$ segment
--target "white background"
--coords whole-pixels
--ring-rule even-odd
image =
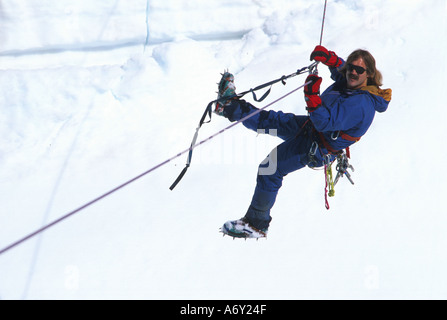
[[[375,57],[384,77],[384,88],[393,88],[393,99],[386,113],[378,114],[369,132],[351,149],[354,187],[344,178],[337,185],[330,211],[324,208],[324,172],[305,168],[286,177],[272,212],[273,219],[267,240],[253,241],[233,240],[218,233],[223,222],[244,216],[255,186],[257,166],[280,140],[250,132],[240,125],[196,149],[191,168],[174,191],[168,189],[185,164],[186,154],[0,256],[0,299],[447,299],[446,211],[446,149],[444,85],[446,70],[446,0],[341,1],[329,0],[322,44],[344,57],[357,48],[367,48]],[[220,74],[225,68],[234,73],[239,92],[310,65],[309,55],[319,41],[324,1],[297,0],[205,1],[114,0],[62,1],[3,0],[0,7],[0,249],[4,247],[189,147],[194,130],[208,102],[215,99]],[[305,102],[300,91],[271,108],[305,115]],[[304,75],[274,87],[268,99],[260,107],[304,83]],[[216,117],[200,131],[200,140],[229,125],[228,120]],[[324,88],[332,84],[326,69],[320,65]]]

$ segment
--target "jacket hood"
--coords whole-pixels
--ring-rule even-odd
[[[375,103],[374,106],[375,110],[379,112],[383,112],[387,110],[389,102],[391,101],[392,94],[392,90],[390,89],[380,89],[379,87],[372,85],[370,85],[360,89],[366,91],[372,95],[374,99]]]

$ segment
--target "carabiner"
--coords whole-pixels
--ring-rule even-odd
[[[333,131],[331,134],[331,139],[333,140],[337,140],[340,134],[340,131]],[[334,134],[334,133],[336,133],[335,137]]]
[[[318,143],[315,141],[314,140],[309,151],[309,155],[314,156],[315,156],[316,152],[318,148]]]
[[[313,64],[309,66],[309,74],[318,75],[318,63],[320,62],[317,62],[313,63]]]

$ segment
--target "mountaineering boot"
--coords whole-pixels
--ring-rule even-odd
[[[267,235],[267,229],[260,230],[255,228],[251,226],[245,218],[238,219],[240,220],[229,221],[224,224],[220,231],[225,234],[231,236],[235,238],[265,238]]]
[[[235,96],[235,92],[234,77],[231,73],[227,72],[224,72],[220,81],[218,85],[218,99],[224,98],[227,97]],[[224,108],[231,103],[231,99],[227,99],[229,100],[223,100],[216,103],[216,107],[214,111],[215,113],[219,115],[224,116]]]

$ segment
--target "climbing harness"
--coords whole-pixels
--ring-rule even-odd
[[[350,155],[350,147],[340,150],[335,150],[329,143],[323,134],[316,130],[312,125],[311,130],[312,143],[308,153],[308,162],[307,166],[313,170],[318,164],[316,154],[318,151],[323,159],[323,163],[325,179],[325,205],[328,210],[329,208],[328,197],[335,197],[335,186],[341,177],[346,176],[353,186],[354,183],[348,170],[349,169],[354,172],[353,166],[349,163]],[[331,134],[331,139],[336,141],[339,137],[352,142],[355,142],[359,141],[361,137],[353,137],[341,131],[336,131]],[[337,162],[335,169],[337,173],[334,181],[332,171],[332,165],[336,160]]]
[[[308,152],[308,162],[307,166],[312,169],[314,169],[319,165],[316,157],[317,151],[323,159],[323,164],[325,180],[325,186],[324,190],[325,200],[325,206],[329,211],[329,206],[328,197],[335,197],[335,186],[341,177],[346,176],[353,186],[354,183],[348,170],[349,169],[354,172],[353,166],[349,163],[350,155],[350,147],[340,150],[333,149],[324,137],[323,133],[319,132],[310,124],[309,133],[307,133],[311,136],[312,142],[311,146]],[[331,139],[335,140],[341,137],[346,140],[354,142],[359,141],[361,137],[354,138],[340,131],[331,133]],[[337,162],[335,169],[337,173],[334,181],[332,170],[332,165],[336,160]],[[308,119],[301,129],[302,130],[311,122]]]

